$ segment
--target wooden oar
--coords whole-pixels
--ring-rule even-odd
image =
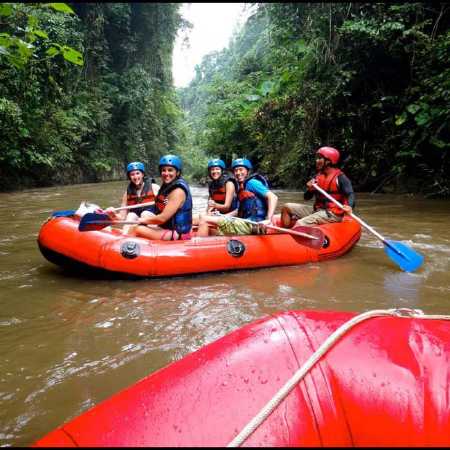
[[[268,225],[258,222],[247,219],[240,218],[235,216],[226,216],[229,218],[243,221],[251,224],[269,228],[279,231],[283,233],[291,234],[300,237],[299,241],[304,245],[316,249],[322,248],[325,238],[324,232],[317,227],[297,226],[292,229],[283,228],[273,225]]]
[[[155,204],[154,200],[153,202],[149,202],[133,205],[126,206],[115,208],[112,209],[113,212],[121,211],[122,210],[126,210],[137,209],[142,207],[151,206]],[[69,217],[75,215],[75,214],[77,210],[64,210],[60,211],[56,211],[52,213],[52,217]]]
[[[384,249],[386,254],[406,272],[412,272],[421,266],[424,260],[424,256],[415,251],[402,242],[385,239],[381,234],[376,231],[353,213],[349,215],[357,221],[369,231],[382,241],[385,246]],[[342,204],[317,185],[317,183],[312,183],[313,187],[324,196],[341,208],[343,208]]]

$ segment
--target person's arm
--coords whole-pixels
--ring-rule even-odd
[[[227,181],[225,185],[226,193],[225,199],[225,203],[223,204],[218,203],[211,200],[209,204],[219,211],[220,213],[224,213],[229,211],[235,192],[235,186],[233,182],[231,181]]]
[[[182,205],[186,199],[186,195],[185,191],[181,188],[175,188],[168,196],[168,202],[164,209],[160,214],[149,217],[141,218],[139,219],[139,223],[144,224],[155,224],[159,225],[165,223],[171,219]]]
[[[346,214],[350,214],[355,204],[355,197],[351,181],[349,179],[346,175],[342,174],[338,176],[338,185],[339,189],[347,198],[349,205],[344,205],[343,209]]]
[[[268,203],[266,220],[270,222],[272,222],[272,220],[278,200],[278,198],[272,191],[268,191],[266,195],[266,198]]]
[[[128,211],[124,210],[118,212],[114,211],[115,207],[108,207],[105,211],[106,214],[112,218],[110,219],[117,220],[125,220],[125,219],[127,212]],[[126,206],[127,206],[127,192],[125,192],[122,197],[121,207]]]
[[[307,190],[304,193],[304,200],[308,201],[309,200],[314,197],[314,189],[312,185],[313,182],[315,182],[315,180],[314,178],[310,180],[306,183]]]

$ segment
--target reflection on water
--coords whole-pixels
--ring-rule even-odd
[[[123,181],[31,190],[23,193],[0,194],[0,404],[0,446],[28,445],[52,429],[148,374],[253,320],[278,311],[294,309],[320,309],[354,311],[398,307],[420,308],[426,313],[449,313],[450,283],[450,239],[448,235],[450,203],[441,201],[427,201],[398,196],[359,195],[356,214],[389,239],[402,240],[425,255],[425,264],[414,274],[403,273],[383,251],[383,244],[370,233],[364,232],[357,246],[348,254],[336,260],[298,266],[206,274],[163,279],[121,280],[83,276],[65,271],[46,261],[39,252],[36,240],[41,223],[55,210],[77,209],[83,199],[103,206],[117,206],[124,188]],[[196,212],[206,208],[207,188],[193,188]],[[299,201],[300,195],[294,192],[279,191],[280,202]]]

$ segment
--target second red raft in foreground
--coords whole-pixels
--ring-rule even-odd
[[[345,312],[292,311],[256,321],[169,365],[119,393],[42,438],[36,446],[226,446],[292,376],[332,332],[355,315]],[[243,445],[252,446],[450,446],[450,399],[449,392],[450,366],[450,321],[399,317],[376,317],[356,325],[318,362]]]

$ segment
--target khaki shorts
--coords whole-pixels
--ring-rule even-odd
[[[299,219],[296,224],[305,226],[325,224],[326,223],[341,222],[344,216],[338,216],[331,212],[322,209],[314,212],[313,206],[295,203],[286,203],[284,206],[290,210],[291,215],[293,219]]]
[[[218,230],[217,235],[242,235],[261,234],[265,234],[265,229],[256,225],[237,219],[224,218],[217,224]]]

